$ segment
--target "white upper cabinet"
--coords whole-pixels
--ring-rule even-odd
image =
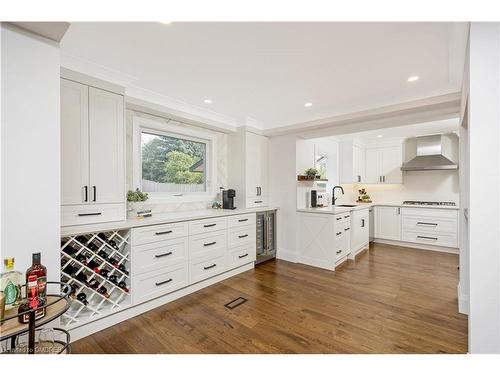
[[[366,183],[402,183],[402,174],[401,167],[403,160],[402,145],[397,145],[391,146],[369,148],[366,149]]]
[[[124,202],[124,100],[123,96],[91,87],[89,91],[89,99],[90,169],[90,179],[91,201],[99,203],[117,203]]]
[[[125,166],[124,143],[124,96],[61,78],[61,185],[62,225],[84,224],[109,221],[123,220],[125,216]]]
[[[89,199],[89,170],[88,166],[89,160],[88,135],[88,86],[71,81],[62,79],[60,87],[61,103],[61,171],[62,176],[61,183],[61,204],[65,205],[86,203]]]
[[[268,170],[269,138],[249,132],[244,129],[240,129],[237,133],[230,135],[228,141],[228,168],[229,172],[227,188],[231,188],[236,190],[236,196],[235,203],[238,208],[250,207],[267,206],[269,197]]]
[[[362,183],[366,181],[365,154],[365,150],[364,146],[351,140],[341,140],[339,143],[339,181],[341,184]]]

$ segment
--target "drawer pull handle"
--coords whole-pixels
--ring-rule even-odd
[[[336,251],[336,254],[340,254],[342,251],[343,250],[340,250]]]
[[[248,218],[244,219],[239,219],[238,222],[243,222],[248,221]]]
[[[343,230],[347,231],[351,229],[350,228],[346,228]]]
[[[206,228],[211,227],[218,225],[215,223],[211,224],[207,224],[203,226]]]
[[[205,247],[214,245],[218,242],[215,241],[214,242],[206,243],[202,245],[205,246]]]
[[[172,230],[167,230],[169,231],[156,232],[155,235],[160,235],[172,233]]]
[[[238,258],[241,258],[239,259],[244,258],[250,254],[247,253],[243,255],[239,255]]]
[[[248,237],[248,234],[244,234],[246,235],[240,235],[237,237],[241,239],[242,238]]]
[[[77,215],[81,217],[86,216],[98,216],[102,214],[101,212],[97,212],[95,213],[81,213]]]
[[[438,240],[438,238],[436,237],[423,236],[417,235],[417,238],[425,239],[434,240]]]
[[[160,286],[168,283],[174,280],[171,277],[170,279],[160,282],[156,282],[155,284],[156,286]]]
[[[204,270],[206,270],[216,267],[216,264],[215,263],[209,266],[204,267]]]
[[[160,258],[171,255],[172,253],[172,251],[169,252],[157,255],[155,255],[155,258]]]
[[[264,202],[260,200],[258,201],[254,201],[254,203],[262,203]]]
[[[349,215],[345,216],[343,217],[345,218],[349,218],[351,216]]]
[[[341,232],[336,232],[336,234],[337,236],[343,233]]]
[[[432,226],[438,226],[438,224],[436,223],[420,222],[417,222],[417,225]]]
[[[342,217],[339,217],[335,219],[337,220],[337,221],[342,219]]]

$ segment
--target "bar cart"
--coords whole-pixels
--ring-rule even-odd
[[[46,308],[46,315],[38,320],[35,320],[35,314],[38,309],[34,309],[18,314],[16,310],[7,311],[4,317],[0,322],[0,343],[10,339],[10,349],[5,353],[34,354],[44,353],[51,354],[69,354],[71,350],[70,343],[70,335],[66,330],[59,328],[51,328],[54,334],[57,333],[58,338],[53,337],[53,339],[48,346],[46,342],[43,348],[34,341],[37,333],[40,339],[40,334],[43,329],[41,327],[63,315],[69,308],[71,304],[70,294],[71,288],[68,284],[59,282],[47,282],[47,289],[51,286],[58,286],[59,294],[47,293],[47,302],[44,307]],[[29,312],[29,324],[18,323],[18,317]],[[27,345],[19,345],[18,338],[22,335],[28,333]]]

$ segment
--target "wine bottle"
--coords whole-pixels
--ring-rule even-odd
[[[98,280],[94,279],[92,279],[88,284],[89,287],[93,289],[97,289],[99,285],[100,284]]]
[[[65,246],[62,251],[71,256],[74,256],[77,252],[77,251],[73,246],[69,245]]]
[[[122,272],[127,275],[129,274],[128,270],[126,269],[124,264],[120,264],[118,267],[118,269]]]
[[[80,254],[76,256],[76,260],[77,260],[84,265],[87,265],[87,257],[85,255],[81,254]]]
[[[86,275],[82,272],[79,272],[75,277],[75,279],[86,285],[88,285],[88,279]]]
[[[122,281],[118,283],[118,287],[119,287],[126,292],[128,292],[129,291],[127,287],[125,282],[123,281]]]
[[[109,272],[110,271],[104,268],[100,270],[100,275],[105,278],[108,278]]]
[[[21,323],[29,323],[30,315],[29,310],[35,310],[35,320],[42,318],[46,315],[46,308],[42,306],[44,306],[45,300],[39,297],[39,291],[40,289],[37,276],[33,274],[28,276],[27,285],[27,301],[19,305],[18,312],[19,315],[17,320]]]
[[[116,285],[118,283],[118,279],[117,275],[110,275],[108,279],[110,282]]]
[[[87,295],[83,292],[79,292],[81,293],[78,293],[76,297],[78,301],[82,302],[85,305],[89,304],[88,303],[87,299]]]
[[[87,237],[86,237],[82,235],[78,236],[77,235],[76,239],[80,244],[85,245],[86,245],[88,240]]]
[[[27,283],[30,276],[36,276],[38,285],[38,298],[45,300],[46,296],[46,278],[47,272],[46,267],[41,264],[41,253],[32,253],[32,266],[27,269],[26,274],[26,281]]]
[[[96,273],[100,274],[99,264],[92,259],[88,262],[87,266],[91,269]]]
[[[106,288],[103,286],[102,286],[98,288],[97,291],[99,293],[107,298],[109,298],[109,294],[107,292],[107,288]]]
[[[107,260],[109,257],[108,253],[105,250],[101,249],[98,253],[98,254],[102,259]]]

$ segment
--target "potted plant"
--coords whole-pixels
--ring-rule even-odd
[[[127,194],[128,210],[128,211],[138,213],[136,212],[140,211],[144,210],[144,202],[148,200],[148,194],[141,191],[137,188],[135,191],[129,190]]]
[[[319,171],[315,168],[310,168],[305,171],[305,175],[307,176],[309,180],[313,180],[315,179],[318,172]]]

